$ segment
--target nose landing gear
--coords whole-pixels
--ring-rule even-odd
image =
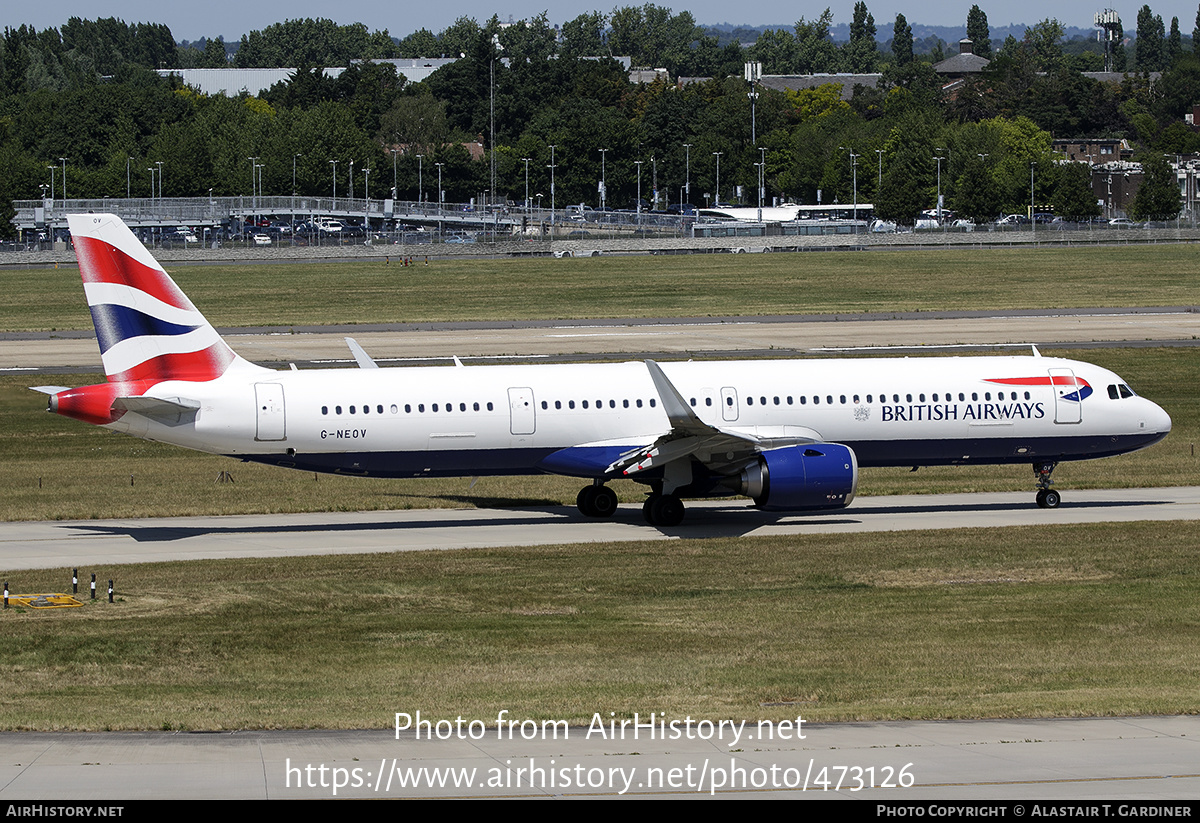
[[[1039,508],[1052,509],[1059,507],[1061,501],[1061,494],[1050,487],[1052,483],[1051,475],[1057,463],[1040,463],[1033,466],[1037,479],[1038,490],[1035,498]]]

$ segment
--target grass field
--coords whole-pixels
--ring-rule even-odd
[[[596,711],[740,718],[806,718],[812,721],[1191,713],[1200,709],[1200,539],[1192,522],[681,541],[119,566],[98,572],[115,577],[119,602],[46,612],[8,610],[0,619],[5,639],[5,689],[0,701],[0,729],[86,729],[387,728],[394,712],[420,710],[427,717],[494,717],[499,706],[518,718],[586,720]],[[20,591],[64,591],[69,571],[19,573]]]
[[[918,251],[826,252],[764,255],[617,256],[586,259],[441,260],[408,268],[376,262],[167,267],[180,286],[215,326],[297,325],[450,320],[491,320],[919,311],[994,308],[1190,305],[1197,302],[1196,275],[1200,246],[1172,245],[1036,249],[1020,248]],[[0,331],[92,328],[76,269],[0,270]]]

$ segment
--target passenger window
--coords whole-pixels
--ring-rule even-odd
[[[328,413],[328,407],[323,405],[321,411],[323,415],[327,415]]]

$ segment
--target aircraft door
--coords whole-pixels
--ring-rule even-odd
[[[723,387],[721,390],[721,398],[722,418],[726,421],[736,421],[739,416],[739,410],[737,390],[733,387]]]
[[[278,441],[286,439],[285,408],[283,386],[278,383],[255,383],[257,429],[256,430],[256,441]]]
[[[1064,424],[1076,424],[1081,422],[1081,416],[1082,408],[1081,399],[1082,382],[1078,380],[1071,369],[1049,369],[1055,404],[1055,423]]]
[[[510,432],[514,435],[532,435],[535,431],[535,417],[534,396],[531,388],[510,388],[508,392],[510,405]]]

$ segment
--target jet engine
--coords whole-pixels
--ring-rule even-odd
[[[787,511],[837,509],[849,505],[856,493],[858,470],[856,457],[852,449],[840,444],[815,443],[808,445],[787,447],[763,452],[735,478],[734,490],[738,493],[752,498],[757,508],[767,511]]]

